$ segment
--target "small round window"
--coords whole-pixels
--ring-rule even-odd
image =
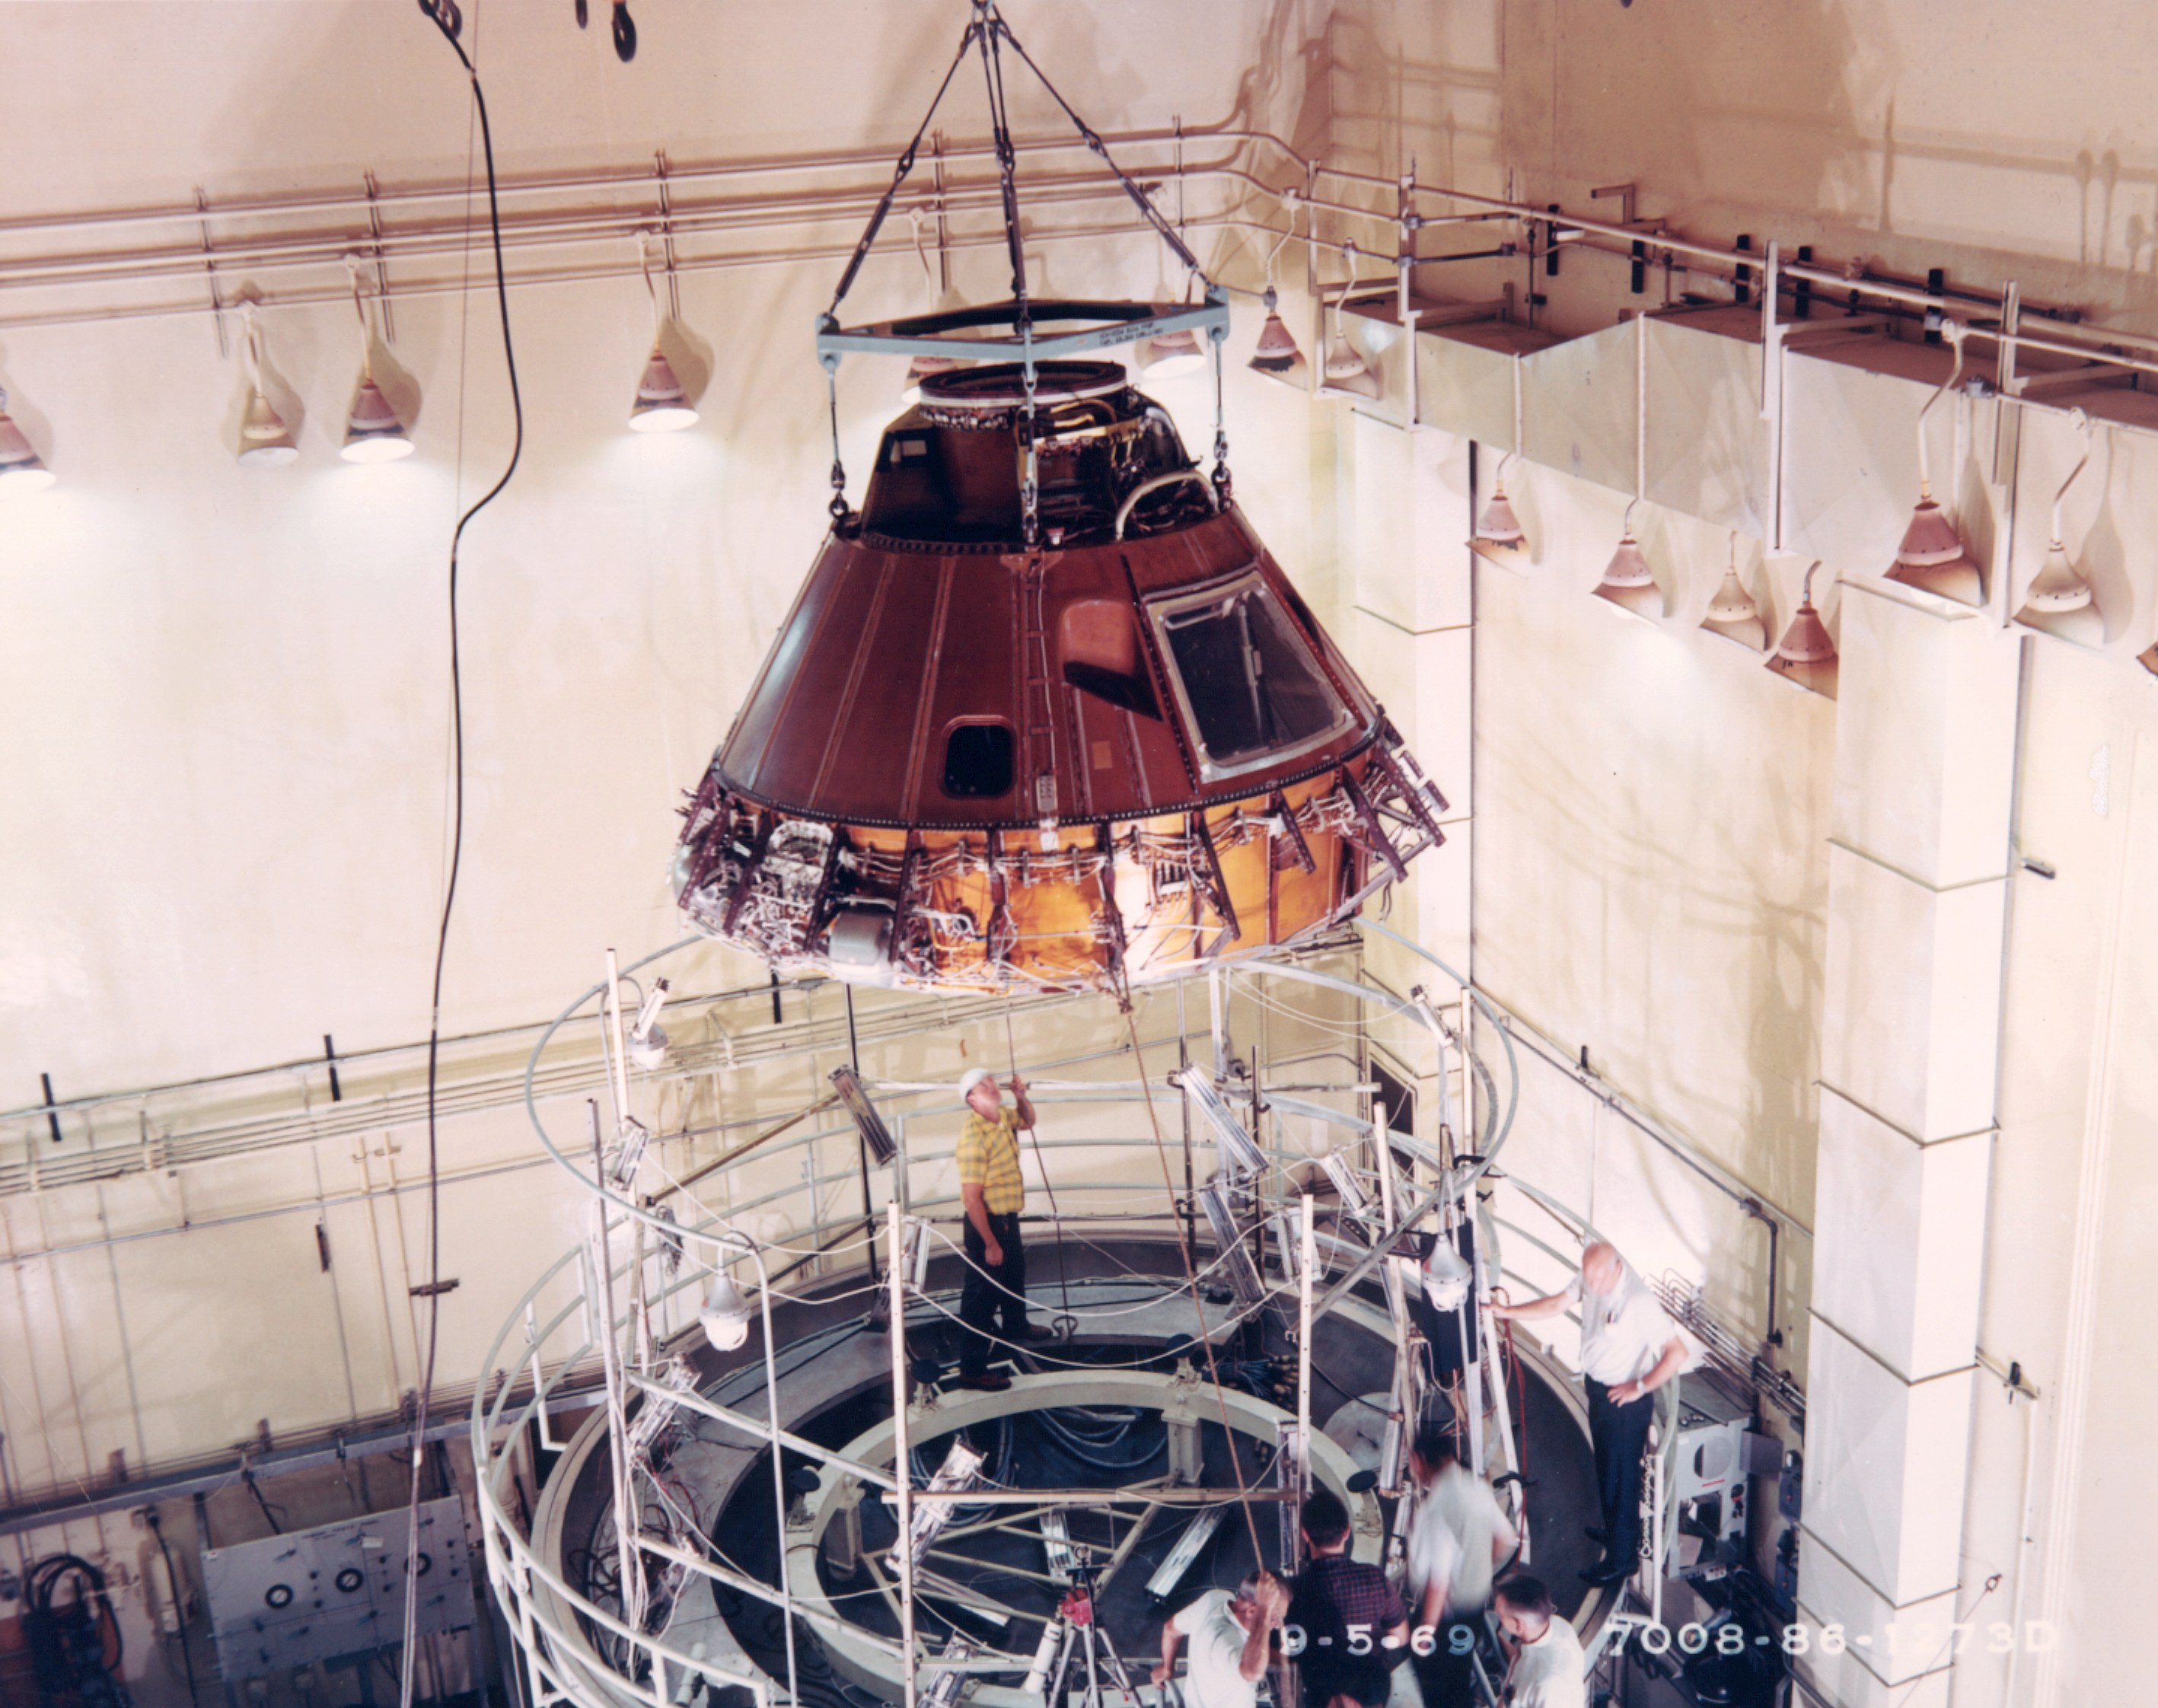
[[[942,783],[944,793],[961,798],[996,798],[1009,794],[1013,786],[1014,766],[1014,742],[1012,729],[1001,723],[973,723],[958,725],[947,735]]]

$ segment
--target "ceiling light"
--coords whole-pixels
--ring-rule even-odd
[[[248,467],[281,467],[296,461],[298,452],[291,429],[270,400],[263,386],[261,337],[255,304],[249,302],[245,312],[245,358],[250,378],[250,390],[241,423],[238,462]]]
[[[1500,459],[1495,476],[1493,493],[1478,519],[1470,545],[1477,554],[1509,568],[1517,568],[1527,561],[1531,554],[1522,526],[1504,488],[1504,470],[1515,453],[1509,452]]]
[[[2023,604],[2014,619],[2019,623],[2085,646],[2095,647],[2104,642],[2105,623],[2091,586],[2068,557],[2062,538],[2062,503],[2068,491],[2088,462],[2090,425],[2087,414],[2074,410],[2083,440],[2083,452],[2058,489],[2052,508],[2048,550],[2039,570],[2026,590]]]
[[[1838,659],[1835,646],[1811,600],[1812,577],[1821,564],[1817,560],[1805,571],[1800,602],[1773,655],[1765,662],[1768,668],[1799,686],[1833,699],[1836,692]]]
[[[1665,615],[1665,599],[1655,582],[1629,524],[1636,500],[1629,504],[1622,527],[1622,537],[1594,594],[1628,614],[1652,622]]]
[[[727,1351],[740,1348],[746,1341],[751,1308],[736,1287],[725,1266],[715,1269],[713,1280],[700,1313],[699,1323],[710,1344],[716,1350]]]
[[[655,339],[641,377],[628,420],[630,430],[642,433],[674,431],[695,425],[700,415],[689,401],[670,362]]]
[[[1255,351],[1247,365],[1255,372],[1304,389],[1309,367],[1279,314],[1270,306]]]
[[[1275,286],[1275,261],[1281,250],[1293,236],[1299,199],[1298,192],[1290,188],[1283,193],[1288,212],[1287,225],[1266,258],[1266,286],[1262,297],[1267,314],[1249,365],[1253,371],[1302,389],[1308,388],[1309,365],[1278,312],[1278,301]]]
[[[2158,676],[2158,642],[2155,642],[2137,656],[2137,660],[2148,672]]]
[[[631,1063],[647,1072],[658,1071],[664,1064],[668,1045],[668,1035],[658,1021],[669,988],[667,979],[656,979],[652,991],[645,998],[626,1040],[626,1053]]]
[[[11,494],[43,490],[53,485],[57,478],[46,466],[6,411],[7,393],[0,389],[0,490]]]
[[[1925,420],[1933,405],[1954,384],[1961,369],[1964,333],[1961,326],[1950,322],[1945,329],[1955,352],[1949,374],[1919,410],[1917,430],[1920,479],[1920,498],[1886,575],[1888,579],[1964,605],[1980,606],[1985,601],[1980,573],[1955,528],[1931,496]]]
[[[662,313],[651,273],[649,230],[638,233],[641,269],[652,307],[653,323],[653,343],[639,381],[627,423],[631,431],[647,433],[678,431],[694,425],[699,418],[661,344],[668,317]],[[677,307],[671,250],[667,257],[671,305]]]
[[[1448,1312],[1458,1309],[1467,1300],[1471,1282],[1470,1272],[1447,1234],[1436,1238],[1423,1266],[1422,1285],[1427,1299],[1435,1310]]]
[[[350,462],[378,462],[396,460],[410,455],[416,448],[399,415],[369,373],[364,371],[349,415],[341,457]]]
[[[1185,328],[1142,341],[1138,365],[1142,378],[1151,380],[1169,378],[1195,370],[1202,365],[1205,356],[1194,333]]]
[[[359,384],[348,414],[347,428],[340,454],[344,461],[359,463],[395,461],[410,454],[415,447],[399,414],[378,387],[372,374],[373,333],[362,294],[359,257],[354,253],[344,256],[360,330],[363,362]]]
[[[1376,399],[1381,395],[1381,384],[1366,360],[1346,339],[1343,324],[1343,310],[1357,282],[1356,263],[1359,251],[1353,241],[1344,244],[1344,251],[1349,264],[1349,276],[1334,307],[1331,333],[1324,364],[1321,395],[1348,395]]]
[[[1701,628],[1737,642],[1757,653],[1767,647],[1767,626],[1758,606],[1740,579],[1737,565],[1737,536],[1735,530],[1731,536],[1730,560]]]
[[[902,394],[902,401],[911,405],[921,403],[922,382],[928,378],[954,371],[961,365],[956,359],[936,354],[921,354],[914,357],[910,364]]]

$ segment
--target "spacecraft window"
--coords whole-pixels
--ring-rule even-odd
[[[1346,725],[1350,715],[1330,689],[1309,647],[1265,584],[1254,574],[1224,589],[1158,601],[1149,607],[1171,663],[1179,701],[1201,746],[1201,772],[1211,779],[1248,770],[1318,746]]]
[[[1001,722],[975,722],[957,725],[947,735],[942,785],[946,795],[963,798],[996,798],[1009,793],[1012,787],[1014,766],[1014,743],[1012,728]]]

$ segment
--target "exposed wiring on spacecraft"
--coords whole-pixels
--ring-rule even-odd
[[[437,1135],[438,1071],[443,973],[461,862],[464,816],[464,743],[457,599],[460,546],[467,525],[505,489],[519,465],[524,441],[524,416],[509,313],[496,168],[487,107],[478,70],[457,39],[462,20],[452,0],[420,0],[421,9],[455,53],[470,82],[485,163],[489,227],[498,305],[514,421],[513,446],[506,466],[494,483],[460,515],[453,530],[448,556],[447,587],[452,739],[452,823],[451,846],[433,963],[426,1078],[428,1255],[425,1353],[414,1414],[399,1708],[412,1708],[416,1681],[420,1504],[427,1427],[437,1347],[440,1295],[440,1173]]]

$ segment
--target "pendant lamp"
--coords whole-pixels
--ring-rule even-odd
[[[1735,530],[1731,536],[1730,560],[1722,581],[1701,627],[1705,631],[1737,642],[1758,653],[1768,645],[1766,624],[1758,606],[1740,578],[1737,562],[1737,535]]]
[[[379,388],[372,374],[373,335],[360,287],[358,256],[348,255],[345,260],[351,279],[354,300],[361,332],[363,363],[359,384],[348,412],[347,427],[340,454],[343,460],[355,463],[394,461],[412,454],[415,446],[395,408]]]
[[[1530,550],[1521,524],[1504,487],[1505,469],[1515,454],[1510,452],[1500,457],[1495,475],[1493,493],[1478,519],[1470,544],[1474,553],[1504,567],[1519,570],[1530,561]]]
[[[1628,614],[1652,622],[1665,614],[1665,599],[1656,584],[1631,527],[1633,511],[1640,500],[1636,499],[1629,503],[1622,526],[1622,537],[1598,586],[1593,590],[1594,595]]]
[[[650,233],[639,233],[641,267],[653,310],[653,332],[652,346],[640,378],[627,421],[629,430],[642,433],[679,431],[694,425],[699,417],[661,344],[665,324],[651,273],[649,248]]]
[[[237,459],[244,467],[261,467],[287,466],[297,459],[298,453],[293,434],[270,399],[264,388],[261,335],[256,307],[251,302],[246,306],[244,355],[250,378],[250,390],[242,420]]]
[[[1838,658],[1834,644],[1811,600],[1813,577],[1821,565],[1818,560],[1807,569],[1802,586],[1801,601],[1773,655],[1766,662],[1766,668],[1796,685],[1833,699],[1836,694]]]
[[[1352,241],[1343,245],[1349,265],[1349,276],[1334,307],[1330,335],[1324,363],[1320,395],[1377,399],[1382,393],[1379,378],[1346,338],[1343,327],[1343,311],[1357,283],[1357,247]]]
[[[2014,618],[2018,623],[2087,647],[2097,647],[2104,642],[2105,622],[2091,586],[2069,559],[2063,543],[2062,510],[2064,498],[2090,458],[2090,424],[2087,413],[2074,411],[2083,441],[2082,455],[2058,489],[2051,512],[2048,548],[2043,563],[2026,591],[2023,603]]]
[[[1293,236],[1300,196],[1293,188],[1283,192],[1288,214],[1286,228],[1267,256],[1263,302],[1267,313],[1253,354],[1247,365],[1255,372],[1302,390],[1309,390],[1309,366],[1278,311],[1278,302],[1275,284],[1275,264],[1280,250]]]
[[[1962,367],[1964,331],[1959,324],[1949,323],[1945,329],[1954,352],[1949,375],[1920,408],[1917,428],[1920,483],[1919,499],[1887,575],[1888,579],[1966,606],[1980,606],[1985,601],[1980,572],[1953,524],[1931,496],[1925,420],[1933,405],[1955,384]]]
[[[44,490],[54,485],[56,478],[6,411],[7,393],[0,389],[0,493],[8,496]]]

